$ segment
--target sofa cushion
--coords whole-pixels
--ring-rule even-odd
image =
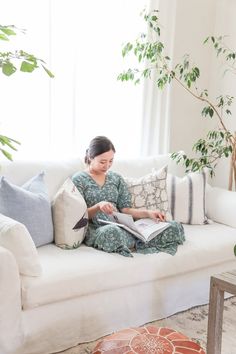
[[[78,248],[84,239],[87,227],[88,221],[87,206],[82,196],[78,190],[75,186],[70,178],[68,178],[61,187],[58,191],[53,200],[52,203],[53,220],[54,228],[55,243],[60,247],[66,249]]]
[[[208,183],[207,185],[206,202],[207,216],[214,221],[227,225],[231,226],[236,228],[236,220],[235,216],[236,204],[236,191],[230,191],[215,187],[211,187]],[[224,211],[222,214],[222,209]]]
[[[143,255],[134,253],[134,258],[124,257],[117,254],[103,252],[87,246],[83,245],[76,249],[72,250],[68,253],[52,244],[43,246],[38,249],[40,259],[43,269],[43,273],[41,277],[36,278],[22,277],[22,302],[24,309],[31,308],[50,303],[113,289],[117,289],[164,278],[173,277],[196,270],[202,269],[206,269],[210,266],[224,263],[230,261],[234,261],[235,257],[233,253],[233,248],[236,241],[236,229],[219,224],[214,223],[205,225],[184,225],[186,240],[184,245],[179,246],[178,251],[175,256],[164,253]]]
[[[13,254],[18,265],[20,274],[30,276],[39,276],[42,271],[37,251],[34,243],[28,231],[24,225],[10,218],[0,214],[0,245],[4,247],[9,250]]]
[[[34,242],[37,247],[46,244],[53,242],[53,228],[51,211],[51,207],[44,182],[44,173],[42,172],[29,180],[21,187],[15,185],[9,182],[5,177],[1,177],[0,184],[0,213],[18,221],[26,226]]]
[[[207,222],[206,211],[206,204],[205,200],[206,194],[206,173],[204,170],[203,172],[189,173],[182,178],[169,174],[168,177],[168,196],[170,208],[171,213],[174,220],[187,224],[203,224]]]
[[[83,170],[85,166],[82,159],[78,158],[74,159],[69,159],[63,160],[60,155],[57,160],[43,160],[23,161],[17,160],[13,163],[7,160],[1,161],[1,168],[0,173],[6,177],[10,182],[20,186],[27,180],[43,171],[45,172],[44,179],[50,200],[53,198],[60,187],[68,177],[73,175],[77,171]]]
[[[132,206],[139,209],[145,209],[157,210],[165,215],[167,220],[171,220],[172,218],[169,210],[166,179],[167,177],[167,166],[165,166],[160,169],[152,172],[142,177],[136,178],[125,177],[125,182],[127,183],[129,190],[131,194]]]

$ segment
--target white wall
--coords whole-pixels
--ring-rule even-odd
[[[179,62],[184,54],[190,54],[192,61],[200,68],[201,78],[198,85],[202,88],[208,87],[209,83],[209,76],[208,74],[210,62],[209,48],[203,45],[204,39],[211,33],[214,26],[214,11],[212,11],[214,1],[196,0],[186,1],[188,0],[181,0],[177,2],[175,38],[175,42],[173,55],[175,64]],[[170,112],[171,118],[170,147],[170,151],[183,150],[187,153],[191,153],[191,149],[194,141],[204,134],[205,126],[204,121],[201,116],[202,103],[194,98],[180,86],[175,84],[171,92],[171,108]]]
[[[215,36],[226,35],[225,43],[232,49],[236,52],[236,28],[235,24],[236,2],[235,0],[216,0],[216,15],[215,28],[214,30]],[[223,61],[217,60],[215,55],[213,53],[211,64],[212,64],[210,74],[210,88],[216,98],[220,94],[228,94],[234,96],[236,101],[236,75],[228,72],[224,75],[225,67],[221,65]],[[229,163],[229,159],[222,159],[219,164],[217,168],[216,175],[213,181],[213,185],[221,186],[227,188],[228,184]],[[236,106],[235,101],[231,108],[232,116],[230,117],[226,117],[225,121],[226,125],[232,132],[236,131]]]

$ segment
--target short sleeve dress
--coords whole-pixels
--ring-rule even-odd
[[[182,225],[176,222],[171,222],[171,226],[165,230],[155,238],[146,244],[127,231],[115,225],[104,225],[97,219],[102,219],[109,220],[109,216],[105,213],[99,211],[89,222],[89,223],[84,242],[86,245],[108,252],[115,252],[125,256],[132,257],[132,252],[147,253],[151,253],[163,251],[173,255],[176,253],[178,245],[183,243],[185,239]],[[121,212],[123,208],[131,208],[131,196],[127,186],[122,176],[117,173],[112,171],[108,171],[103,186],[101,186],[86,172],[80,172],[75,174],[71,179],[84,198],[88,208],[102,201],[107,201],[113,204],[114,208]]]

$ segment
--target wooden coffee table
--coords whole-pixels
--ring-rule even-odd
[[[210,286],[209,312],[208,317],[208,322],[207,345],[207,354],[221,354],[222,330],[223,315],[224,301],[224,293],[226,292],[231,294],[236,295],[236,270],[232,270],[232,271],[213,276],[211,277]]]

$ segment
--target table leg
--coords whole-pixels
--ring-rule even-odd
[[[208,322],[207,345],[207,354],[221,354],[222,329],[223,314],[224,298],[224,291],[220,289],[217,283],[213,277],[211,277],[210,292],[209,307]]]

